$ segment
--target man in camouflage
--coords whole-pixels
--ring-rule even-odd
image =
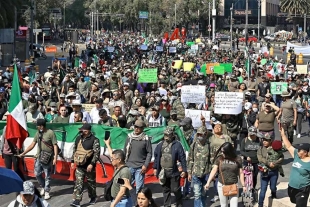
[[[96,203],[96,197],[97,199],[96,190],[96,163],[99,158],[100,152],[100,146],[99,139],[94,136],[91,131],[91,125],[86,123],[80,128],[80,134],[77,138],[74,144],[73,151],[73,155],[71,161],[71,167],[72,169],[76,168],[75,174],[76,180],[74,188],[73,197],[73,202],[69,205],[76,207],[80,207],[80,203],[83,196],[84,180],[86,176],[88,187],[88,194],[90,198],[89,206]],[[83,155],[87,154],[85,160],[83,159]]]
[[[188,117],[186,117],[180,122],[180,126],[186,140],[189,146],[193,142],[193,138],[194,138],[195,131],[192,125],[192,119]]]
[[[206,177],[209,173],[211,168],[210,157],[210,144],[208,139],[211,133],[203,126],[197,129],[197,135],[195,141],[191,144],[187,163],[188,167],[188,181],[193,182],[194,200],[194,207],[206,206],[206,193],[203,186],[206,184]]]
[[[181,103],[181,99],[180,95],[181,96],[179,93],[179,96],[173,103],[172,108],[172,109],[177,111],[178,116],[180,119],[184,119],[185,115],[185,108],[182,102]],[[181,92],[181,90],[179,90],[179,92],[180,94]]]
[[[105,126],[114,127],[118,126],[117,121],[111,117],[109,116],[108,115],[106,110],[105,109],[101,109],[99,112],[100,121],[99,119],[98,124],[105,125]]]

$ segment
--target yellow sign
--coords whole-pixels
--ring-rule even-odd
[[[82,108],[87,112],[88,112],[89,114],[92,109],[93,108],[95,107],[95,104],[82,104]]]
[[[180,69],[182,65],[183,61],[184,60],[174,60],[172,63],[172,68],[175,69]]]
[[[183,66],[184,71],[193,71],[191,70],[195,67],[195,63],[189,62],[185,62],[184,61]]]
[[[194,41],[197,43],[201,43],[201,39],[199,38],[198,38]]]
[[[307,74],[308,72],[308,65],[296,65],[297,69],[297,73],[300,74]]]

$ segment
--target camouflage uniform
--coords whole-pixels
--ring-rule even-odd
[[[185,117],[180,123],[181,129],[188,144],[189,146],[193,142],[194,136],[193,136],[195,132],[194,133],[194,129],[192,125],[192,121],[191,118],[187,117]]]
[[[108,119],[104,122],[101,118],[98,123],[99,124],[106,126],[113,127],[119,126],[118,125],[118,124],[116,120],[110,117],[108,117]]]
[[[112,100],[111,100],[108,105],[110,112],[110,114],[113,114],[114,107],[116,106],[120,106],[121,108],[122,114],[125,115],[126,113],[126,107],[125,103],[121,100],[116,100],[118,101]]]
[[[270,164],[271,162],[274,163],[278,162],[279,160],[280,159],[284,157],[282,150],[276,151],[271,147],[267,148],[267,155],[268,153],[267,160]],[[280,166],[279,165],[278,170],[280,174],[280,175],[284,176],[284,171],[282,166]]]
[[[178,118],[183,119],[184,119],[185,115],[185,109],[183,103],[181,103],[181,99],[179,96],[179,98],[175,100],[172,106],[172,109],[177,111],[178,117]]]
[[[77,201],[81,201],[83,196],[84,184],[85,177],[86,177],[88,186],[88,194],[90,198],[95,198],[97,197],[96,192],[96,162],[98,161],[100,154],[100,146],[99,139],[93,136],[95,135],[91,134],[86,138],[82,138],[84,139],[83,143],[89,140],[89,139],[93,139],[93,143],[92,146],[93,150],[93,154],[87,161],[85,165],[79,166],[76,167],[75,175],[76,179],[74,189],[73,195],[73,199]],[[81,137],[78,137],[73,147],[73,153],[72,157],[71,162],[74,163],[74,155],[77,149],[77,144],[78,144]],[[93,166],[92,170],[93,171],[89,172],[86,171],[87,167],[90,164],[94,165]]]

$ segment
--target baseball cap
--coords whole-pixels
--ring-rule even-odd
[[[174,128],[169,126],[165,129],[164,134],[165,135],[172,135],[174,132]]]
[[[252,108],[252,104],[250,102],[246,102],[244,106],[244,109],[247,110],[251,109]]]
[[[83,125],[80,129],[79,127],[80,132],[82,130],[89,130],[90,132],[91,128],[91,125],[87,123],[83,124]]]
[[[153,110],[159,111],[159,106],[155,105],[154,106],[150,108]]]
[[[136,119],[134,126],[140,128],[144,128],[146,126],[145,122],[140,119],[138,119],[137,121]]]
[[[170,113],[170,115],[177,115],[177,111],[175,110],[171,110]]]
[[[94,102],[97,103],[101,103],[102,104],[103,103],[103,99],[101,98],[98,99]]]
[[[192,125],[192,119],[190,117],[186,117],[180,122],[180,126],[188,125]]]
[[[45,119],[37,119],[36,124],[36,126],[46,126],[46,122]]]
[[[0,88],[0,93],[4,93],[5,92],[5,88],[3,87]]]
[[[30,181],[26,181],[24,182],[23,183],[23,191],[20,192],[21,194],[34,195],[35,189],[34,184]]]
[[[251,126],[250,128],[249,126],[248,133],[250,135],[257,135],[257,128],[253,126]]]
[[[294,147],[299,150],[303,150],[309,152],[310,144],[306,143],[302,143],[302,144],[295,145]]]
[[[206,127],[202,126],[197,129],[197,134],[205,134],[207,131]]]

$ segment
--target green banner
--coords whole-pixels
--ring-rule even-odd
[[[141,83],[157,83],[158,78],[157,75],[157,68],[152,68],[150,69],[140,69],[138,73],[138,82]]]
[[[195,45],[195,42],[186,42],[187,47],[188,46]]]
[[[232,63],[220,63],[220,66],[224,67],[224,71],[230,73],[232,73],[232,69],[233,65]]]
[[[110,131],[111,143],[111,147],[114,149],[123,149],[125,144],[126,139],[128,134],[132,132],[132,130],[116,127],[109,127],[102,125],[96,124],[92,124],[92,131],[97,138],[99,138],[101,147],[105,147],[104,140],[105,131]],[[78,134],[79,130],[82,126],[82,124],[70,123],[71,124],[53,123],[48,123],[46,128],[53,130],[55,133],[58,141],[70,143],[74,142]],[[152,137],[152,144],[156,144],[160,142],[163,138],[163,133],[166,127],[157,127],[155,128],[145,128],[145,132],[148,136]],[[183,134],[183,133],[178,126],[175,126],[175,131],[178,136],[181,143],[186,151],[188,151],[189,147]],[[31,123],[27,123],[28,131],[29,133],[29,137],[34,137],[37,131],[36,124]],[[2,134],[3,129],[7,122],[0,122],[0,133]]]
[[[223,75],[225,72],[225,68],[222,66],[214,66],[214,73],[217,74]]]
[[[271,94],[282,94],[283,91],[287,91],[288,85],[288,83],[284,82],[271,82]]]

